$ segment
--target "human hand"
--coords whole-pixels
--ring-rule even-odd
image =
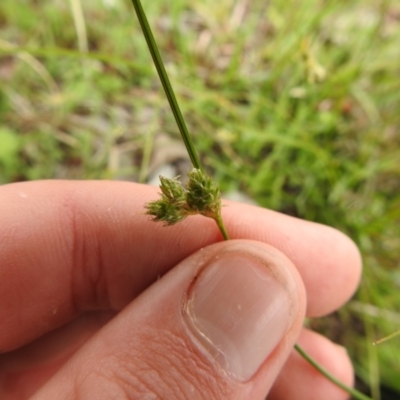
[[[329,313],[341,306],[353,293],[360,279],[361,264],[358,250],[348,238],[332,228],[300,220],[271,211],[236,203],[224,203],[223,217],[232,241],[223,242],[214,221],[203,217],[191,217],[176,226],[166,228],[143,215],[145,203],[157,198],[157,189],[143,185],[118,182],[39,181],[0,186],[0,352],[0,398],[6,400],[25,399],[33,395],[32,399],[265,399],[284,400],[345,399],[346,395],[292,351],[296,341],[326,368],[346,384],[351,385],[353,378],[351,363],[343,350],[321,336],[302,328],[303,316],[315,317]]]

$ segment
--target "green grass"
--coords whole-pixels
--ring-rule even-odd
[[[263,206],[336,227],[348,233],[361,248],[365,267],[364,278],[356,299],[336,315],[310,323],[347,347],[354,361],[358,375],[372,388],[376,398],[381,383],[400,391],[400,337],[374,347],[372,341],[400,329],[400,74],[400,5],[397,0],[271,0],[229,0],[213,1],[175,0],[171,5],[155,0],[144,5],[196,147],[205,164],[226,191],[240,189]],[[132,6],[128,0],[102,1],[82,1],[84,25],[79,20],[79,6],[74,13],[70,2],[18,0],[1,0],[0,8],[0,183],[47,178],[140,180],[146,176],[149,154],[159,133],[166,133],[178,140],[179,134],[156,74]]]

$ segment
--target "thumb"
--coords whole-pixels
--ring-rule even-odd
[[[289,260],[275,249],[262,243],[242,240],[232,240],[207,247],[190,256],[145,291],[103,328],[36,394],[35,399],[97,399],[119,398],[140,399],[146,398],[165,399],[264,399],[288,356],[301,329],[305,307],[305,294],[302,282],[295,268]]]

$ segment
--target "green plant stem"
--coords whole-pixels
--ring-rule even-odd
[[[373,400],[367,396],[353,388],[349,387],[341,382],[320,365],[311,357],[296,343],[294,347],[297,352],[315,368],[329,380],[345,391],[351,395],[356,399],[361,400]]]
[[[225,227],[221,214],[219,213],[217,218],[215,218],[215,220],[224,238],[224,240],[229,240],[229,236]]]
[[[294,347],[299,354],[306,360],[316,369],[329,380],[336,385],[341,388],[348,393],[358,400],[372,400],[371,398],[365,395],[353,388],[349,387],[341,382],[320,365],[304,350],[297,344],[295,344]],[[225,240],[229,240],[229,237],[222,219],[220,212],[218,216],[215,220]]]
[[[400,330],[397,331],[383,338],[376,340],[373,344],[373,345],[377,345],[393,338],[399,335],[400,335]]]
[[[183,140],[194,168],[201,170],[203,170],[199,159],[190,136],[178,104],[172,87],[171,85],[158,49],[153,35],[142,6],[140,0],[132,0],[136,13],[144,35],[156,68],[169,103],[179,129]]]
[[[162,84],[182,137],[191,160],[194,167],[201,171],[203,170],[191,139],[171,85],[148,22],[140,1],[141,0],[132,0],[136,13],[151,54]],[[354,389],[347,386],[338,380],[322,367],[313,359],[296,343],[294,348],[315,368],[328,379],[335,384],[350,394],[355,398],[361,400],[373,400]],[[214,218],[225,240],[230,240],[224,224],[221,214],[219,212],[217,216],[218,217]]]

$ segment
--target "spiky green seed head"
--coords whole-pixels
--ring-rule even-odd
[[[164,196],[172,203],[181,203],[186,201],[186,194],[185,190],[182,186],[181,182],[178,179],[179,177],[171,179],[160,176],[160,188]]]
[[[187,214],[181,204],[171,203],[166,196],[162,195],[162,199],[147,203],[145,206],[147,210],[146,214],[153,216],[152,221],[160,221],[169,226],[177,223],[181,221],[186,218]]]
[[[198,214],[218,220],[220,217],[221,204],[220,191],[218,185],[214,183],[212,179],[199,169],[194,169],[188,174],[189,180],[185,188],[183,188],[180,182],[177,178],[171,179],[160,176],[161,199],[156,201],[151,202],[146,205],[147,214],[152,216],[154,221],[162,221],[166,225],[172,225],[181,221],[189,215],[193,215]]]
[[[205,173],[198,169],[194,169],[188,174],[189,180],[186,187],[186,202],[188,209],[194,213],[199,213],[205,216],[210,217],[215,219],[220,211],[221,205],[221,197],[218,185],[213,182],[212,178],[206,175]]]

